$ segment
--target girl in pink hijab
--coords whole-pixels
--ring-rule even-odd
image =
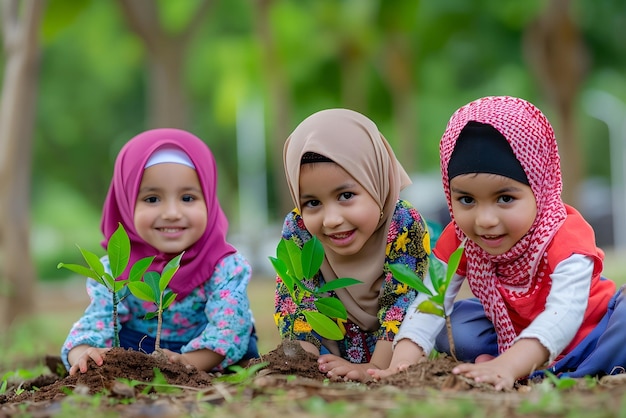
[[[205,143],[191,133],[176,129],[154,129],[139,134],[126,143],[117,156],[113,176],[103,209],[101,227],[104,238],[102,245],[106,249],[110,238],[121,223],[129,235],[131,246],[130,264],[121,279],[127,278],[130,266],[143,257],[156,256],[149,270],[160,272],[168,261],[184,251],[180,267],[168,286],[177,296],[175,302],[164,312],[161,343],[170,360],[194,366],[202,370],[221,370],[243,359],[257,357],[256,340],[247,294],[247,286],[251,276],[251,270],[247,260],[226,241],[228,223],[217,198],[217,171],[213,155]],[[101,366],[113,342],[112,305],[109,291],[95,280],[87,279],[87,290],[91,301],[84,314],[73,326],[62,348],[62,358],[70,373],[86,372],[89,360]],[[118,307],[121,347],[150,352],[154,350],[156,319],[144,320],[146,313],[154,310],[154,305],[143,301],[127,293]],[[108,259],[106,255],[103,260],[108,266]]]
[[[440,143],[442,181],[452,220],[444,230],[433,252],[436,258],[447,264],[452,252],[465,240],[464,256],[446,295],[457,356],[464,363],[457,366],[452,372],[483,382],[493,384],[496,389],[511,389],[519,379],[543,375],[547,369],[555,375],[576,377],[603,375],[622,371],[626,363],[626,345],[623,338],[625,306],[621,289],[616,292],[615,283],[602,277],[604,253],[596,247],[594,232],[577,210],[561,201],[562,182],[557,144],[552,127],[540,110],[523,99],[504,96],[480,98],[462,107],[452,115]],[[391,372],[396,372],[409,364],[424,360],[432,349],[449,352],[442,318],[422,313],[408,315],[397,337]],[[475,298],[461,300],[452,305],[463,280],[467,281]]]
[[[420,278],[424,276],[430,251],[429,234],[425,221],[409,202],[399,199],[400,190],[411,183],[408,176],[396,158],[391,148],[374,123],[362,114],[346,109],[328,109],[313,114],[299,124],[284,144],[284,163],[287,180],[295,208],[286,216],[283,226],[282,237],[293,241],[301,247],[315,235],[324,247],[325,257],[321,270],[307,285],[317,288],[340,277],[351,277],[363,283],[330,292],[328,296],[337,297],[347,309],[348,321],[341,324],[346,333],[341,341],[326,340],[312,330],[301,311],[316,309],[313,298],[296,307],[284,283],[278,276],[275,301],[276,319],[281,337],[298,339],[304,349],[319,356],[319,370],[332,379],[370,380],[367,369],[373,367],[387,367],[391,358],[391,344],[409,305],[417,292],[395,280],[387,266],[392,263],[408,264]]]

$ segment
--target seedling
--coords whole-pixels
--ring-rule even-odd
[[[119,334],[117,316],[118,318],[117,308],[120,301],[120,293],[128,281],[118,279],[127,267],[130,256],[130,240],[121,223],[110,238],[108,244],[107,252],[109,260],[111,273],[110,274],[105,271],[105,267],[100,258],[95,254],[78,246],[81,253],[88,266],[88,267],[76,264],[59,263],[56,268],[65,268],[76,273],[93,279],[106,287],[111,294],[113,307],[114,347],[119,347]]]
[[[347,312],[343,304],[338,298],[326,296],[327,292],[360,283],[361,281],[351,278],[341,278],[325,283],[323,286],[311,289],[305,284],[303,280],[309,280],[317,274],[324,259],[324,251],[321,242],[314,236],[300,248],[295,242],[283,238],[279,243],[276,250],[276,258],[269,257],[276,272],[285,285],[295,305],[299,308],[305,299],[313,298],[317,311],[307,310],[301,311],[311,328],[321,336],[331,340],[341,340],[344,336],[340,327],[336,321],[347,321]],[[290,339],[295,336],[294,330],[296,309],[291,322]]]
[[[166,289],[173,276],[177,272],[180,265],[180,261],[184,253],[183,252],[168,262],[164,268],[161,274],[153,271],[143,274],[143,281],[141,281],[141,276],[131,275],[128,282],[128,287],[131,293],[138,298],[146,301],[154,303],[157,308],[155,312],[150,312],[146,314],[145,319],[151,319],[157,316],[157,328],[155,342],[155,352],[160,351],[160,340],[162,324],[162,314],[171,304],[175,299],[177,295]]]
[[[107,251],[111,273],[106,272],[105,266],[97,255],[78,246],[88,267],[82,265],[59,263],[57,268],[65,268],[78,274],[94,279],[106,287],[112,295],[114,336],[113,347],[119,347],[118,306],[125,296],[120,296],[127,285],[131,293],[140,299],[155,303],[157,310],[146,315],[147,320],[158,316],[155,351],[160,351],[160,338],[162,322],[162,313],[174,301],[176,294],[165,290],[179,266],[183,252],[170,261],[164,268],[162,274],[147,271],[155,257],[151,256],[140,259],[132,265],[127,279],[119,279],[128,265],[130,258],[130,238],[120,223],[117,230],[113,233],[108,242]]]
[[[421,312],[428,313],[445,318],[447,334],[450,348],[450,353],[456,361],[455,347],[454,343],[450,318],[449,314],[445,311],[444,298],[452,277],[457,270],[464,250],[465,239],[454,252],[450,255],[447,271],[444,267],[442,263],[432,256],[429,261],[429,275],[435,291],[431,291],[415,273],[411,268],[404,264],[390,264],[389,268],[395,278],[399,281],[415,289],[420,292],[427,294],[429,298],[418,305],[417,310]]]

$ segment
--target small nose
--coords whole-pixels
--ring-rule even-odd
[[[491,208],[487,207],[477,208],[477,211],[475,221],[476,225],[480,227],[485,229],[493,227],[497,225],[499,221],[497,216],[495,212]]]
[[[327,228],[334,228],[340,225],[344,221],[339,210],[326,207],[324,213],[323,226]]]
[[[182,215],[177,202],[169,202],[165,204],[164,209],[162,213],[162,218],[165,219],[180,219]]]

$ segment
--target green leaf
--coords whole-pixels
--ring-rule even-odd
[[[121,290],[127,285],[128,281],[127,279],[125,280],[113,280],[112,286],[111,286],[113,291],[115,292],[119,292]]]
[[[289,262],[292,268],[291,273],[294,276],[299,280],[303,277],[302,250],[294,241],[288,240],[283,239],[285,248],[287,253]]]
[[[341,330],[337,324],[332,320],[326,316],[318,312],[312,311],[302,311],[307,321],[314,331],[324,338],[332,340],[340,340],[344,338],[343,334]]]
[[[166,309],[171,305],[176,298],[177,294],[174,293],[170,291],[168,291],[164,294],[163,299],[163,301],[161,309],[165,310]]]
[[[114,291],[115,284],[116,280],[108,273],[104,273],[101,278],[101,283],[107,287],[110,291]]]
[[[415,289],[420,292],[427,294],[431,296],[433,295],[432,291],[419,279],[415,273],[411,268],[404,264],[389,264],[389,269],[395,279]]]
[[[129,281],[141,281],[141,280],[153,261],[156,256],[146,257],[141,259],[134,263],[130,270],[129,275]]]
[[[440,287],[445,281],[446,272],[443,263],[434,257],[429,257],[429,275],[435,289]]]
[[[313,236],[310,240],[305,243],[303,247],[301,256],[302,262],[303,276],[308,279],[310,279],[315,276],[319,270],[324,260],[324,250],[322,245],[317,237]]]
[[[75,264],[71,264],[59,263],[57,266],[58,269],[63,268],[67,269],[77,274],[91,278],[101,282],[101,280],[96,274],[93,270],[87,268],[81,265]]]
[[[322,293],[341,288],[343,288],[357,284],[361,284],[363,282],[357,279],[349,278],[338,278],[326,283],[318,289],[315,293]]]
[[[97,255],[85,249],[78,247],[83,257],[87,263],[90,268],[100,277],[104,275],[105,270],[104,266]]]
[[[466,238],[459,246],[451,255],[448,262],[448,266],[446,276],[446,283],[449,283],[452,277],[457,270],[463,253]]]
[[[325,298],[321,298],[315,301],[314,303],[317,308],[319,312],[331,318],[347,319],[347,312],[345,307],[339,299],[331,297],[327,297]]]
[[[276,254],[276,258],[281,261],[284,265],[287,271],[291,276],[295,275],[295,272],[291,258],[288,248],[287,240],[283,239],[277,244]],[[299,254],[298,257],[299,259]]]
[[[184,250],[182,253],[175,257],[167,263],[162,272],[159,284],[160,293],[162,293],[167,287],[172,278],[179,268],[181,259],[184,253]]]
[[[158,303],[161,293],[159,284],[161,275],[157,272],[152,271],[148,272],[144,275],[144,283],[148,284],[152,290],[153,298],[153,302]]]
[[[158,312],[148,312],[144,317],[145,320],[149,320],[154,318],[158,316]]]
[[[131,293],[138,298],[150,302],[155,302],[155,296],[152,289],[149,285],[144,282],[140,281],[134,281],[128,283],[128,287]]]
[[[269,258],[277,274],[281,279],[287,288],[293,299],[294,293],[294,288],[296,279],[293,278],[289,273],[288,268],[283,260],[272,257]]]
[[[117,278],[123,273],[127,266],[130,258],[130,240],[121,223],[120,223],[116,231],[110,236],[107,246],[107,252],[109,256],[109,261],[112,275]]]
[[[430,300],[425,300],[418,305],[417,310],[421,312],[426,313],[433,314],[441,317],[445,317],[445,315],[444,310],[440,307],[442,306],[437,305]]]

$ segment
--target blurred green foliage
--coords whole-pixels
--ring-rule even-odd
[[[392,99],[382,68],[391,37],[399,37],[408,52],[413,86],[411,96],[416,109],[414,138],[420,149],[414,161],[421,172],[438,170],[438,141],[453,110],[482,95],[517,95],[534,102],[550,117],[553,113],[524,59],[521,40],[528,25],[548,3],[542,0],[449,0],[429,1],[407,0],[278,0],[270,2],[269,25],[291,106],[288,131],[308,115],[323,108],[346,106],[344,63],[353,57],[362,101],[352,107],[373,119],[395,148],[398,135]],[[40,275],[47,278],[57,274],[56,261],[73,259],[76,242],[97,251],[99,244],[99,213],[108,186],[116,153],[127,140],[147,127],[146,122],[146,52],[141,41],[128,29],[117,1],[57,0],[49,2],[44,26],[34,150],[33,196],[33,243]],[[218,161],[220,198],[231,220],[231,229],[236,227],[237,188],[236,123],[238,106],[260,98],[264,101],[268,132],[272,132],[272,102],[262,63],[263,46],[258,35],[259,14],[250,0],[215,1],[201,29],[190,45],[184,81],[192,111],[189,129],[211,145]],[[592,56],[584,89],[603,89],[626,101],[626,45],[622,35],[626,20],[626,3],[620,0],[572,0],[572,12]],[[585,113],[582,106],[576,106],[587,176],[609,176],[607,127]],[[179,33],[194,14],[200,0],[180,2],[159,0],[160,16],[169,33]],[[270,161],[269,173],[282,173],[282,161]],[[282,218],[282,214],[270,207],[273,220]],[[271,195],[275,185],[268,184]]]

